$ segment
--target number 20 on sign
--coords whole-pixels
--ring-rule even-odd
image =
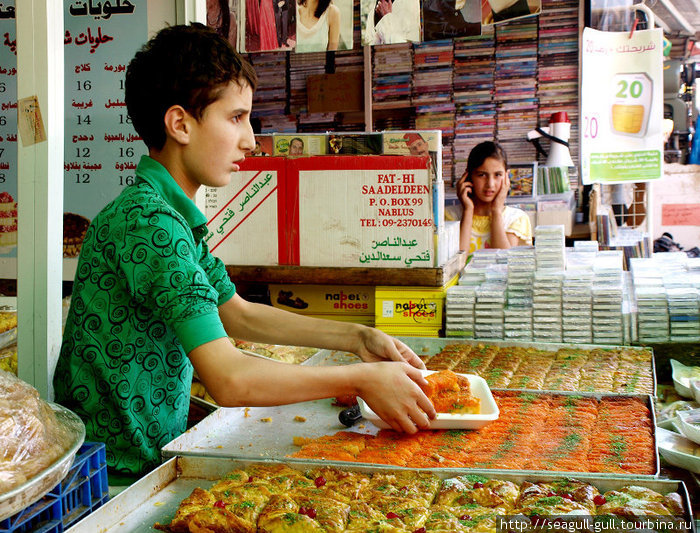
[[[610,112],[611,120],[611,128],[613,133],[617,134],[642,137],[646,134],[652,101],[653,84],[651,79],[644,73],[621,73],[613,76],[612,99]]]

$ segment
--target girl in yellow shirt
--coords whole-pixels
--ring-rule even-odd
[[[476,145],[471,151],[468,159],[466,172],[457,183],[457,195],[463,208],[460,226],[460,249],[468,251],[470,256],[476,249],[489,248],[497,248],[506,249],[516,246],[532,244],[532,230],[529,217],[524,211],[504,205],[511,184],[507,174],[507,157],[501,146],[494,142],[488,141]]]

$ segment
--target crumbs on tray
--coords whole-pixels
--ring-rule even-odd
[[[272,421],[272,418],[270,417],[265,417],[260,419],[261,422],[268,423]]]
[[[305,422],[306,420],[306,418],[301,416],[297,416],[299,415],[295,416],[293,420],[296,422]]]

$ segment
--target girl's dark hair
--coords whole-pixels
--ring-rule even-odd
[[[320,0],[314,13],[314,16],[319,19],[329,6],[331,1],[331,0]],[[298,0],[299,5],[305,6],[307,0]]]
[[[220,93],[228,83],[234,82],[242,86],[249,86],[254,90],[257,84],[257,77],[252,66],[234,50],[228,41],[212,29],[198,23],[167,27],[161,30],[140,49],[128,65],[125,81],[125,98],[128,114],[136,131],[149,148],[162,149],[166,139],[164,120],[165,113],[172,105],[180,105],[197,119],[200,119],[205,108],[219,97]]]
[[[473,171],[482,165],[487,158],[493,158],[501,161],[507,170],[507,158],[504,149],[497,143],[490,141],[486,141],[476,145],[470,152],[468,157],[466,174],[469,179]]]

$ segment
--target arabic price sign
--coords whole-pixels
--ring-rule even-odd
[[[14,204],[17,200],[17,70],[16,43],[16,28],[14,6],[14,2],[10,0],[0,4],[0,36],[3,40],[0,49],[0,217],[2,221],[0,229],[0,257],[11,257],[16,258],[17,229],[16,208]],[[5,277],[12,277],[15,273],[6,272]]]
[[[582,110],[581,141],[582,178],[584,184],[638,182],[660,179],[662,175],[663,136],[662,129],[663,110],[662,29],[627,32],[602,32],[585,27],[583,35],[581,106]]]
[[[133,183],[136,165],[142,154],[146,153],[146,147],[135,132],[127,115],[124,99],[124,83],[126,67],[136,51],[147,39],[147,0],[73,0],[65,3],[65,146],[64,159],[65,181],[64,211],[75,213],[91,219],[126,186]]]

